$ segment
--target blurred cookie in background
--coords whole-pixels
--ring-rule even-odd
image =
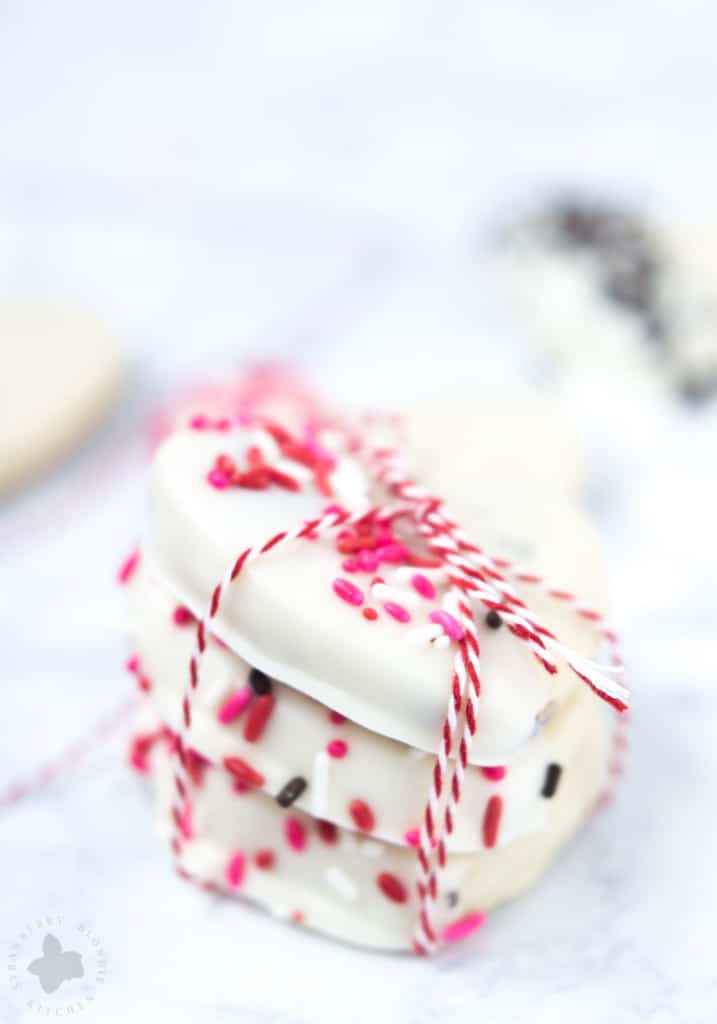
[[[695,227],[683,224],[667,225],[627,205],[576,196],[554,199],[516,219],[500,233],[493,260],[511,303],[526,320],[541,347],[563,368],[583,372],[601,368],[634,377],[636,384],[670,390],[688,399],[705,399],[717,393],[717,223]]]
[[[91,313],[58,303],[28,299],[0,299],[0,353],[3,363],[0,409],[0,493],[19,486],[64,456],[89,435],[111,408],[118,393],[122,377],[122,365],[117,341]]]

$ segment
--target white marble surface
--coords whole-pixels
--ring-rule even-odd
[[[113,424],[67,467],[0,508],[0,640],[4,710],[0,744],[0,778],[15,778],[74,738],[126,695],[120,600],[112,585],[114,570],[140,519],[144,449],[141,423],[150,406],[204,366],[221,369],[249,356],[294,356],[337,394],[403,400],[460,382],[462,392],[480,394],[530,377],[536,369],[519,336],[482,293],[472,259],[476,235],[493,208],[545,181],[581,176],[685,208],[708,202],[716,149],[704,97],[714,94],[714,18],[707,3],[606,5],[594,10],[564,3],[479,6],[383,3],[263,6],[213,2],[196,8],[132,3],[100,5],[77,1],[0,8],[0,288],[54,290],[95,303],[116,325],[129,350],[131,388]],[[0,814],[0,941],[4,950],[29,917],[60,911],[90,919],[109,953],[107,991],[83,1019],[190,1022],[466,1022],[472,1020],[708,1024],[717,1018],[714,791],[717,778],[714,631],[717,624],[714,472],[717,411],[700,412],[622,393],[617,381],[597,381],[564,398],[591,448],[592,506],[606,537],[636,700],[635,731],[629,771],[616,803],[589,825],[538,889],[500,913],[470,942],[429,963],[363,954],[288,928],[259,913],[197,893],[171,876],[166,851],[151,833],[149,803],[123,764],[120,733],[47,791]],[[0,1021],[18,1020],[1,964]]]

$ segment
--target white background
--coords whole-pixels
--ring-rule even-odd
[[[336,394],[395,404],[448,386],[475,397],[533,375],[536,367],[517,325],[507,322],[482,283],[477,254],[497,216],[545,187],[578,181],[619,191],[661,210],[712,215],[715,172],[715,16],[710,3],[336,3],[60,3],[0,2],[0,291],[52,292],[94,304],[115,327],[128,352],[128,384],[119,413],[93,446],[59,473],[0,508],[0,643],[5,714],[0,733],[0,771],[12,779],[60,749],[116,704],[128,689],[113,572],[140,524],[144,416],[180,382],[254,358],[293,356]],[[92,1019],[152,1021],[473,1021],[559,1020],[707,1024],[717,1017],[714,791],[715,776],[715,411],[696,411],[604,380],[564,401],[590,446],[593,474],[591,505],[603,528],[613,569],[616,617],[623,623],[637,709],[631,768],[616,806],[591,823],[536,892],[499,914],[470,942],[431,963],[362,954],[286,928],[264,916],[199,894],[173,879],[139,785],[123,768],[121,735],[98,748],[71,776],[0,816],[0,943],[8,944],[30,916],[64,910],[90,919],[110,954],[109,983]],[[0,1019],[16,1019],[0,983]]]

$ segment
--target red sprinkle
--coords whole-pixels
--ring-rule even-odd
[[[255,742],[259,740],[264,731],[269,718],[273,710],[275,699],[272,694],[266,694],[256,698],[249,711],[244,727],[243,733],[244,737],[247,742]]]
[[[369,621],[374,621],[378,619],[378,614],[376,610],[370,607],[365,607],[362,612],[364,618]]]
[[[262,787],[265,783],[265,777],[253,768],[249,763],[238,757],[232,756],[224,757],[223,763],[225,768],[238,780],[250,787]]]
[[[337,724],[343,724],[347,720],[345,716],[338,712],[333,710],[329,712],[329,718],[332,723]]]
[[[348,752],[348,743],[342,739],[335,739],[330,741],[326,748],[329,755],[333,758],[340,759],[345,757]]]
[[[409,845],[413,847],[418,847],[420,838],[419,829],[417,828],[413,828],[406,831],[404,835],[404,841]]]
[[[142,692],[150,692],[152,688],[152,684],[150,678],[142,673],[137,676],[137,684],[139,688]]]
[[[223,724],[229,724],[239,718],[251,701],[254,694],[250,686],[245,686],[228,697],[221,706],[218,712],[218,720]]]
[[[355,825],[360,831],[368,833],[372,832],[375,826],[375,816],[369,805],[364,800],[356,799],[349,803],[349,813]]]
[[[292,910],[290,917],[291,922],[298,925],[302,924],[304,922],[305,916],[303,912],[299,910]]]
[[[496,845],[502,812],[503,803],[500,796],[494,795],[489,800],[486,806],[483,819],[482,829],[484,845],[488,848],[492,848]]]
[[[387,602],[384,606],[386,612],[399,622],[404,623],[410,621],[411,617],[409,612],[402,606],[394,602]]]
[[[243,880],[245,872],[245,859],[244,854],[240,852],[236,852],[230,858],[225,869],[225,875],[227,883],[233,888],[238,888],[241,884]]]
[[[338,836],[338,831],[336,826],[331,822],[321,819],[317,819],[316,823],[319,836],[322,841],[328,845],[332,845],[336,843]]]
[[[359,588],[349,581],[337,576],[333,583],[334,592],[344,601],[355,606],[360,606],[364,600],[364,595],[360,588]]]
[[[134,549],[126,558],[119,568],[117,575],[118,582],[122,585],[128,583],[138,566],[140,559],[140,553],[138,549]]]
[[[263,870],[269,870],[273,868],[275,864],[276,858],[274,851],[270,849],[261,849],[256,852],[254,860],[257,867]]]
[[[422,596],[427,599],[431,600],[435,598],[436,594],[435,588],[432,582],[423,574],[417,573],[411,577],[411,582],[415,590]]]
[[[383,872],[378,875],[376,879],[377,884],[387,898],[392,901],[398,903],[405,903],[408,899],[408,893],[406,887],[400,879],[391,873]]]
[[[285,822],[284,829],[286,838],[289,845],[297,852],[301,852],[306,848],[307,842],[307,837],[306,830],[299,819],[292,817],[288,817]]]
[[[507,770],[505,766],[483,766],[481,769],[482,775],[492,781],[501,781],[505,776]]]
[[[189,625],[195,621],[195,617],[191,611],[191,610],[184,606],[179,605],[175,607],[172,616],[172,620],[176,625],[181,627]]]

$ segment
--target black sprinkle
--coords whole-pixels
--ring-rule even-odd
[[[541,794],[544,798],[548,799],[553,797],[557,791],[562,773],[562,765],[555,763],[550,763],[547,768],[544,782]]]
[[[254,692],[258,695],[265,695],[270,693],[272,688],[272,683],[269,677],[258,669],[252,667],[249,677],[249,683]]]
[[[297,776],[287,782],[276,796],[277,803],[282,807],[286,808],[292,805],[305,790],[307,787],[307,781],[303,777]]]
[[[498,629],[502,624],[502,619],[499,613],[494,609],[490,609],[486,615],[485,619],[486,625],[493,629]]]
[[[446,894],[446,902],[449,908],[452,909],[456,907],[458,903],[459,899],[459,895],[457,891],[448,891]]]

